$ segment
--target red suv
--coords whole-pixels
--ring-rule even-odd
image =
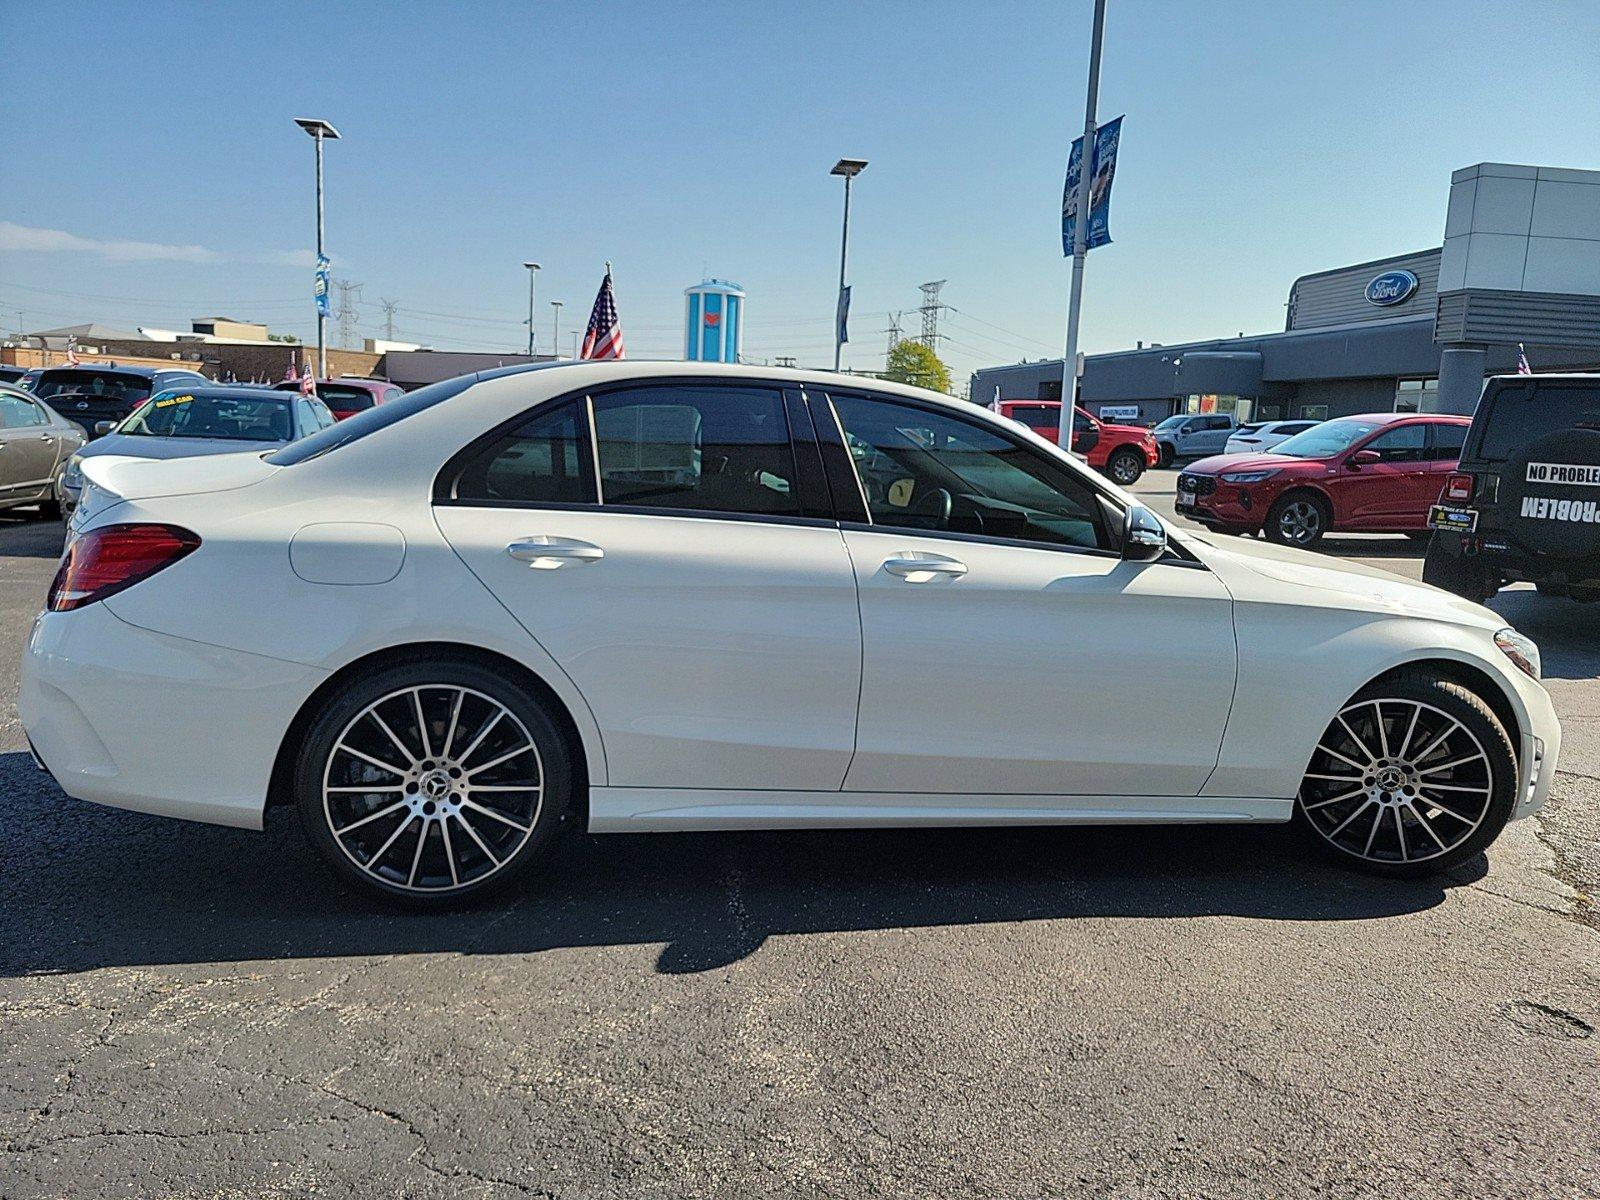
[[[1278,444],[1270,453],[1222,455],[1199,460],[1178,475],[1176,511],[1218,532],[1251,533],[1264,529],[1270,541],[1309,548],[1330,531],[1402,533],[1422,542],[1428,538],[1428,511],[1439,499],[1445,479],[1456,467],[1470,422],[1469,417],[1432,414],[1386,413],[1331,419]]]
[[[1160,456],[1153,433],[1143,427],[1108,424],[1099,421],[1079,406],[1074,411],[1073,451],[1084,456],[1090,465],[1110,477],[1120,486],[1131,486],[1147,468],[1157,465]],[[1052,443],[1057,443],[1060,417],[1060,401],[1001,401],[1000,414],[1026,426]]]
[[[399,386],[383,380],[354,377],[316,380],[315,391],[337,420],[342,420],[380,404],[399,398],[405,393]],[[285,380],[273,386],[279,390],[297,391],[301,385],[297,382]]]

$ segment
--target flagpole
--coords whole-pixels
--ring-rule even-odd
[[[1057,443],[1065,449],[1071,449],[1074,409],[1077,400],[1076,385],[1080,314],[1087,243],[1094,146],[1097,131],[1096,112],[1106,0],[1095,0],[1082,153],[1080,157],[1080,175],[1074,224],[1073,261],[1061,389],[1062,401]]]

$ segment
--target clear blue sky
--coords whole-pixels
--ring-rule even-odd
[[[977,365],[1048,355],[1060,345],[1068,270],[1059,250],[1059,204],[1066,147],[1081,127],[1090,2],[452,4],[0,3],[7,52],[0,224],[0,327],[37,329],[79,321],[176,326],[216,312],[310,334],[311,146],[290,118],[323,115],[346,136],[328,148],[328,239],[336,274],[364,284],[361,332],[380,333],[379,297],[399,302],[398,335],[446,347],[516,350],[523,342],[527,257],[541,259],[539,331],[547,348],[551,299],[562,299],[565,331],[585,321],[606,258],[613,260],[626,343],[634,357],[678,356],[684,287],[708,274],[742,282],[750,292],[746,354],[829,362],[841,189],[826,171],[841,154],[872,160],[855,191],[852,252],[855,316],[847,366],[881,365],[887,312],[903,309],[914,333],[921,281],[947,278],[944,352],[959,380]],[[1110,0],[1101,118],[1127,113],[1111,218],[1115,245],[1091,253],[1083,341],[1090,351],[1281,327],[1286,289],[1297,274],[1439,243],[1450,170],[1485,160],[1600,168],[1600,5],[1591,0],[1328,0]]]

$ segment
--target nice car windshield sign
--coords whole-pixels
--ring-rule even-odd
[[[1407,299],[1418,289],[1418,278],[1409,270],[1395,270],[1380,275],[1371,280],[1366,287],[1365,296],[1369,303],[1379,306],[1389,306],[1401,303]]]

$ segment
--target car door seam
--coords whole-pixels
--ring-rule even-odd
[[[850,772],[859,749],[860,729],[865,677],[865,623],[861,595],[861,583],[854,557],[843,529],[838,527],[838,534],[850,565],[850,573],[855,595],[858,624],[858,681],[851,752],[837,789],[841,794],[845,791]]]

